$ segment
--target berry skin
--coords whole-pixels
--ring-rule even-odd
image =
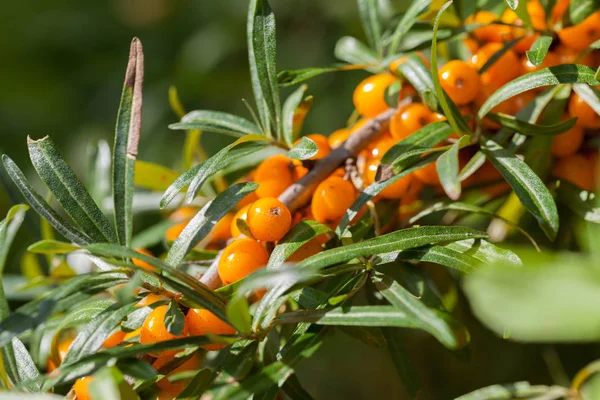
[[[73,388],[77,398],[77,400],[91,400],[92,398],[89,392],[89,385],[93,378],[92,376],[88,376],[80,378],[74,383]]]
[[[287,260],[289,262],[301,262],[307,258],[319,253],[322,251],[322,246],[320,242],[318,237],[317,237],[310,240],[295,251]]]
[[[553,50],[558,57],[558,64],[573,64],[575,63],[588,66],[593,68],[597,68],[599,63],[597,59],[597,53],[594,52],[586,54],[586,55],[580,58],[581,52],[577,50],[573,49],[561,44],[560,44]]]
[[[511,27],[503,25],[494,24],[494,22],[498,21],[499,17],[492,12],[483,10],[478,12],[473,16],[469,16],[466,20],[467,24],[474,23],[484,25],[473,30],[472,34],[481,42],[503,42],[512,38],[512,31]]]
[[[351,132],[350,130],[346,128],[342,128],[335,131],[328,137],[328,142],[331,149],[334,149],[338,147],[350,136]]]
[[[106,339],[102,345],[103,348],[111,348],[116,346],[120,344],[125,336],[125,332],[119,329],[114,332]]]
[[[494,62],[494,64],[481,74],[481,81],[482,85],[492,87],[496,89],[515,78],[521,74],[521,64],[515,52],[511,50],[507,50],[501,57]],[[481,47],[477,53],[471,57],[471,64],[475,66],[478,70],[482,68],[491,57],[503,48],[503,43],[488,43]]]
[[[145,307],[162,300],[168,300],[168,298],[164,296],[159,295],[152,293],[148,293],[145,297],[140,300],[136,305],[136,307]]]
[[[294,166],[292,160],[282,155],[278,155],[265,159],[254,172],[254,179],[259,185],[255,192],[258,198],[269,197],[277,197],[293,183],[293,173],[292,173]]]
[[[218,271],[221,281],[225,284],[229,284],[239,280],[247,276],[266,265],[268,261],[268,253],[261,243],[249,238],[241,238],[230,243],[224,250],[219,260]]]
[[[384,134],[374,142],[372,147],[370,149],[369,158],[380,160],[390,148],[394,146],[397,142],[388,134]]]
[[[466,37],[463,41],[464,44],[469,51],[470,51],[471,55],[475,54],[479,49],[479,45],[477,41],[469,37]]]
[[[434,162],[413,172],[414,176],[423,184],[436,186],[440,184],[440,182],[436,167],[436,163]]]
[[[253,237],[258,240],[273,242],[280,240],[290,229],[292,220],[290,211],[282,202],[275,198],[262,198],[251,204],[247,212],[247,222]]]
[[[201,359],[197,352],[196,352],[187,360],[166,374],[166,376],[156,382],[157,386],[165,392],[170,393],[172,397],[175,397],[183,391],[189,382],[189,379],[180,379],[174,382],[170,382],[168,378],[171,376],[181,373],[198,369],[201,364]],[[156,359],[152,365],[153,368],[158,371],[175,360],[175,356],[161,356]]]
[[[134,258],[132,260],[133,264],[139,267],[149,271],[156,271],[157,269],[148,263],[144,261]],[[136,248],[135,251],[142,254],[153,257],[153,254],[147,250],[146,250],[142,248]]]
[[[578,24],[573,26],[561,29],[558,33],[561,43],[570,48],[579,51],[584,51],[594,42],[600,39],[600,11],[597,11],[586,18]]]
[[[329,225],[337,223],[354,201],[356,196],[356,192],[352,183],[338,176],[330,176],[318,185],[312,197],[311,210],[315,220]]]
[[[247,213],[252,203],[251,203],[239,209],[234,216],[230,223],[231,225],[230,224],[231,237],[236,238],[243,234],[240,230],[237,225],[237,219],[241,219],[245,221],[247,220]]]
[[[473,66],[459,60],[453,60],[444,65],[439,72],[441,86],[456,105],[464,105],[472,101],[476,96],[478,91],[480,90],[481,82],[478,72]]]
[[[584,128],[600,128],[600,117],[577,93],[573,93],[570,98],[568,107],[569,115],[572,117],[578,117],[576,124]]]
[[[402,198],[407,191],[412,179],[411,175],[407,175],[390,185],[380,192],[380,197],[387,199],[398,199]],[[365,172],[365,183],[372,184],[375,180],[377,169],[380,162],[377,160],[371,160],[367,165]]]
[[[71,345],[75,339],[74,337],[70,337],[59,342],[57,348],[58,357],[60,362],[62,362],[66,356],[69,349]],[[51,372],[58,367],[51,358],[50,356],[47,361],[47,372]]]
[[[211,243],[218,242],[224,242],[231,238],[231,226],[234,216],[232,213],[228,213],[220,219],[211,230],[210,239]]]
[[[309,159],[311,160],[316,160],[321,159],[328,155],[331,151],[331,148],[327,138],[323,135],[319,134],[310,134],[305,136],[306,138],[310,139],[317,145],[318,151],[314,156]],[[298,144],[300,140],[299,140],[294,143],[294,145]]]
[[[582,128],[578,126],[575,126],[567,131],[559,135],[554,136],[551,148],[552,154],[557,157],[564,157],[572,155],[576,153],[582,145],[584,137],[584,132]],[[561,120],[567,119],[567,115]]]
[[[133,331],[126,333],[122,341],[123,342],[129,342],[134,340],[132,339],[136,339],[139,343],[139,338],[141,334],[141,330],[142,328],[141,327]],[[126,347],[130,346],[129,344],[128,346],[124,346]]]
[[[581,188],[588,191],[594,191],[596,186],[595,168],[593,160],[591,160],[580,154],[575,154],[559,159],[554,166],[553,171],[553,175],[558,178],[572,183]]]
[[[386,90],[391,84],[395,82],[397,78],[393,75],[385,73],[373,75],[362,81],[356,88],[353,95],[353,102],[360,115],[366,118],[372,118],[387,110],[389,107],[385,100],[385,96]]]
[[[523,70],[523,73],[529,73],[538,71],[544,68],[555,66],[560,64],[560,59],[558,55],[553,52],[549,51],[546,55],[541,65],[536,66],[530,62],[526,56],[523,56],[521,61]]]
[[[141,328],[140,335],[140,343],[145,344],[151,344],[174,339],[186,337],[187,335],[187,327],[185,326],[182,334],[178,335],[174,335],[168,331],[164,323],[164,319],[169,306],[167,304],[156,308],[147,316]],[[179,351],[177,350],[169,350],[159,353],[164,355],[175,354]]]
[[[418,103],[410,104],[398,111],[392,118],[390,122],[390,132],[393,138],[398,141],[407,137],[430,123],[434,120],[433,114],[425,105]]]
[[[194,217],[198,211],[198,208],[189,206],[185,206],[187,207],[182,207],[178,209],[168,216],[168,220],[176,222],[188,221]]]
[[[527,1],[527,10],[530,16],[533,27],[537,30],[546,30],[546,17],[544,7],[537,1]],[[512,37],[516,38],[523,37],[513,48],[518,53],[522,54],[529,50],[534,41],[539,37],[539,33],[528,34],[526,29],[519,27],[512,27]],[[522,26],[523,22],[513,10],[507,9],[502,16],[501,21],[507,24]]]
[[[231,335],[236,333],[236,329],[225,322],[221,320],[208,310],[204,309],[190,309],[186,317],[187,324],[189,328],[190,335],[195,336],[203,336],[209,333],[217,335]],[[203,346],[206,350],[215,351],[223,348],[227,345],[220,343],[215,343]]]

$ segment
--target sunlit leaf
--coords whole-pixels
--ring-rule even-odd
[[[205,131],[219,133],[239,138],[251,134],[260,134],[260,129],[253,123],[243,118],[227,113],[216,111],[199,110],[190,112],[183,117],[180,122],[169,125],[169,129],[180,130],[184,130],[197,129]]]

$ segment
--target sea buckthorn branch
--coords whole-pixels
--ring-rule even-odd
[[[204,284],[211,289],[216,289],[222,285],[221,280],[219,276],[218,269],[219,261],[221,257],[222,251],[220,251],[212,262],[208,269],[203,273],[199,280],[199,281]]]
[[[314,168],[302,178],[294,183],[279,196],[279,200],[287,206],[292,212],[308,202],[312,193],[318,184],[328,177],[339,167],[344,164],[346,159],[356,157],[368,144],[382,133],[396,111],[397,110],[391,108],[371,119],[360,128],[350,135],[344,143],[322,159],[316,162]]]

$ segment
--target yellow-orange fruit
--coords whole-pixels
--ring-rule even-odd
[[[591,129],[600,128],[600,115],[595,112],[577,93],[573,93],[569,100],[568,110],[571,117],[578,117],[576,124],[584,128],[589,128]]]
[[[553,139],[551,149],[552,154],[557,157],[565,157],[576,153],[582,145],[584,137],[584,132],[582,128],[578,126],[575,126],[567,131],[559,135],[554,136]],[[567,119],[563,116],[563,120]]]
[[[331,149],[334,149],[338,147],[348,138],[351,133],[350,129],[344,128],[334,131],[328,138],[328,142],[329,144]]]
[[[231,335],[236,333],[236,329],[225,322],[221,320],[208,310],[204,309],[190,309],[186,317],[190,335],[195,336],[204,336],[208,333],[216,335]],[[219,350],[226,346],[225,344],[217,343],[206,345],[201,347],[212,351]]]
[[[258,240],[265,241],[279,241],[290,229],[292,220],[290,211],[282,202],[275,198],[262,198],[251,204],[247,212],[247,222],[253,237]]]
[[[515,52],[511,50],[507,50],[504,54],[495,61],[493,65],[480,75],[482,85],[494,88],[494,90],[499,87],[512,80],[521,74],[521,64]],[[491,57],[503,48],[503,44],[499,43],[489,43],[484,45],[472,56],[470,61],[478,70],[482,68]]]
[[[452,60],[443,66],[439,72],[439,76],[441,85],[444,90],[456,105],[464,105],[472,101],[476,96],[481,86],[481,79],[476,69],[471,65],[459,60]]]
[[[393,138],[398,141],[403,139],[427,125],[433,121],[433,114],[425,105],[418,103],[414,103],[408,105],[397,112],[390,121],[390,132]]]
[[[91,400],[92,398],[89,392],[89,385],[93,378],[92,376],[86,376],[88,377],[83,377],[76,380],[73,386],[73,389],[77,397],[77,400]]]
[[[499,19],[499,16],[490,11],[482,10],[471,16],[466,19],[467,24],[480,24],[481,26],[473,30],[472,33],[480,42],[503,42],[512,39],[512,32],[511,27],[503,25],[495,24]]]
[[[162,393],[169,393],[172,398],[178,396],[185,388],[189,382],[189,379],[181,379],[174,382],[169,382],[169,377],[181,373],[195,370],[200,368],[201,362],[200,356],[196,352],[187,360],[167,374],[166,376],[156,382],[157,386],[162,389]],[[166,365],[174,361],[176,357],[172,356],[161,356],[155,360],[152,365],[155,370],[159,370]]]
[[[381,191],[379,195],[383,198],[388,199],[398,199],[402,198],[405,194],[410,184],[412,178],[410,174],[404,177],[393,183]],[[370,184],[374,183],[378,165],[381,163],[377,160],[373,160],[369,162],[365,171],[365,183]]]
[[[331,176],[319,184],[313,194],[311,206],[311,210],[315,220],[327,224],[335,224],[344,215],[346,211],[352,204],[356,197],[356,191],[352,183],[337,176]]]
[[[133,264],[139,267],[149,271],[153,271],[158,270],[150,264],[146,262],[136,258],[132,258],[132,260]],[[136,248],[135,251],[142,254],[152,257],[154,256],[151,252],[145,249],[141,248]]]
[[[183,332],[179,335],[175,335],[168,331],[164,323],[166,313],[169,306],[167,304],[156,308],[147,316],[141,328],[140,335],[140,343],[145,344],[151,344],[174,339],[181,338],[187,336],[187,328],[185,325]],[[177,350],[170,350],[159,353],[164,355],[175,354],[179,351]]]
[[[237,222],[238,218],[242,220],[247,221],[247,214],[249,207],[250,209],[251,204],[248,204],[238,210],[231,221],[230,229],[231,231],[231,237],[236,238],[243,234],[238,227]]]
[[[231,213],[227,213],[218,221],[212,229],[210,235],[210,242],[222,242],[226,241],[231,238],[231,225],[235,215]]]
[[[233,241],[224,249],[219,261],[218,272],[222,282],[225,284],[230,284],[245,277],[266,265],[268,261],[268,253],[262,244],[252,239],[246,238],[242,238]]]
[[[314,156],[309,159],[313,160],[317,160],[325,157],[331,152],[331,148],[327,138],[323,135],[319,134],[310,134],[305,136],[307,138],[313,141],[317,145],[318,151]],[[296,145],[300,142],[300,139],[293,144]]]
[[[593,161],[581,154],[574,154],[569,156],[558,159],[553,168],[553,175],[558,178],[570,182],[583,189],[589,191],[594,191],[596,187],[595,164]]]
[[[578,24],[562,29],[558,32],[558,36],[562,44],[577,51],[584,51],[594,42],[600,39],[600,11],[597,11],[586,18]]]
[[[387,110],[389,107],[385,100],[385,96],[387,88],[398,79],[394,75],[385,73],[373,75],[362,81],[356,88],[353,95],[353,100],[355,108],[358,110],[359,114],[366,118],[372,118]]]

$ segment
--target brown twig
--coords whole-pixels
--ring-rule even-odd
[[[218,272],[218,268],[219,260],[221,256],[222,252],[219,252],[209,267],[200,278],[199,281],[204,284],[211,289],[216,289],[222,285]]]
[[[395,109],[388,109],[366,123],[359,129],[352,133],[344,143],[324,158],[316,162],[315,166],[311,171],[298,181],[293,184],[283,193],[279,196],[279,200],[286,204],[291,211],[294,211],[308,202],[312,193],[318,184],[329,176],[349,158],[356,157],[371,141],[379,136],[383,131],[396,111]]]

